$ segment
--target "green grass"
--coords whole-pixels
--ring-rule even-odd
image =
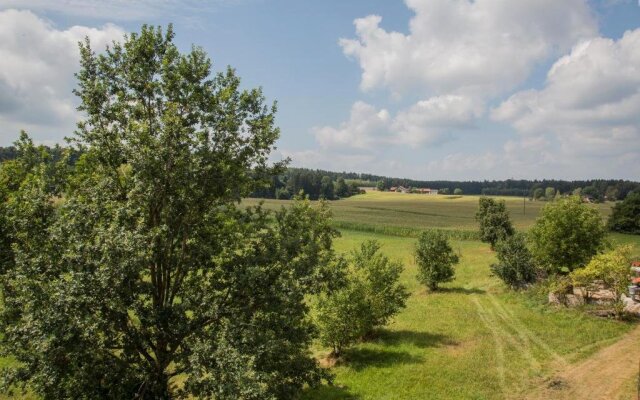
[[[490,272],[489,267],[495,257],[487,245],[477,241],[475,214],[478,196],[432,196],[374,192],[330,203],[334,218],[334,224],[343,235],[334,242],[339,252],[348,253],[366,239],[378,239],[382,244],[384,253],[393,258],[401,260],[405,267],[401,279],[411,293],[405,309],[371,341],[359,344],[347,351],[342,362],[330,369],[335,376],[335,385],[306,390],[302,400],[359,399],[498,399],[517,396],[537,384],[560,359],[570,363],[585,357],[617,339],[632,328],[631,324],[588,316],[578,311],[548,307],[529,294],[508,291]],[[445,285],[441,292],[429,293],[415,280],[416,270],[412,254],[417,234],[424,229],[446,230],[452,240],[452,246],[461,256],[454,281]],[[523,199],[504,197],[517,229],[526,230],[532,225],[545,202],[525,202],[526,210],[523,214]],[[640,236],[613,234],[610,239],[615,243],[631,243],[640,255]],[[287,201],[265,200],[264,207],[274,209],[291,203]],[[329,350],[317,345],[311,350],[319,358],[325,356]],[[594,205],[605,217],[610,213],[610,204]],[[255,206],[260,200],[247,199],[242,204]]]
[[[508,397],[525,391],[547,373],[550,367],[561,359],[571,363],[590,354],[602,346],[610,343],[632,328],[630,324],[588,316],[575,310],[549,308],[534,301],[525,293],[511,293],[490,273],[489,266],[495,257],[487,245],[478,242],[453,241],[452,245],[462,256],[455,281],[445,285],[442,292],[429,293],[415,280],[416,268],[411,255],[415,239],[354,231],[344,231],[336,243],[337,250],[348,252],[364,240],[374,238],[380,241],[386,254],[403,262],[405,266],[402,280],[412,293],[406,307],[389,326],[379,332],[376,339],[356,346],[347,352],[343,361],[331,369],[336,377],[335,385],[307,391],[303,399],[492,399]],[[319,357],[327,353],[328,349],[314,348]]]
[[[475,231],[478,227],[475,218],[479,196],[454,196],[410,194],[372,191],[366,194],[354,196],[346,199],[330,202],[331,207],[336,223],[367,227],[369,232],[373,227],[389,229],[394,228],[409,230],[418,230],[429,228]],[[533,223],[546,202],[525,200],[514,197],[499,197],[504,200],[516,228],[522,230],[528,229]],[[264,200],[264,206],[271,209],[278,208],[291,202],[290,201],[274,200]],[[590,205],[599,210],[605,218],[611,211],[611,203]],[[262,200],[248,199],[242,203],[249,205],[257,204]]]

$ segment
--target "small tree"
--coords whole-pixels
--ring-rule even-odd
[[[640,234],[640,193],[633,192],[628,194],[624,200],[614,206],[611,214],[608,220],[608,228],[613,231],[635,234]]]
[[[332,348],[332,356],[339,356],[342,350],[368,334],[376,327],[386,325],[391,318],[404,307],[409,294],[404,286],[398,283],[403,268],[400,262],[392,261],[380,252],[380,244],[376,241],[366,241],[351,255],[350,264],[344,287],[332,293],[320,296],[318,303],[317,319],[322,343]]]
[[[317,313],[317,324],[319,329],[321,343],[332,348],[331,357],[339,357],[343,350],[352,345],[365,335],[369,328],[370,318],[370,310],[367,300],[366,287],[358,280],[348,280],[347,286],[330,294],[322,294],[318,300]]]
[[[335,195],[341,198],[347,197],[350,195],[349,190],[349,188],[344,179],[345,178],[339,177],[336,182],[335,191]]]
[[[538,264],[544,267],[549,273],[566,273],[586,265],[592,257],[603,249],[606,232],[600,215],[598,211],[581,202],[579,198],[571,197],[547,204],[543,209],[539,217],[529,232],[532,253]]]
[[[463,190],[459,188],[457,188],[455,189],[453,194],[456,195],[463,195]]]
[[[520,233],[516,233],[498,242],[496,247],[498,263],[491,265],[492,271],[506,284],[512,288],[517,289],[524,287],[528,284],[533,283],[536,279],[536,271],[532,256],[527,247],[524,235]]]
[[[334,185],[332,179],[328,176],[323,176],[321,180],[320,194],[320,198],[321,197],[327,200],[331,200],[335,198],[334,191]]]
[[[376,189],[379,191],[384,191],[385,189],[385,184],[384,180],[379,180],[376,184]]]
[[[376,240],[370,240],[362,243],[360,249],[352,253],[352,263],[356,272],[365,285],[370,309],[370,318],[369,331],[378,326],[386,325],[388,321],[404,307],[409,294],[404,286],[399,283],[400,275],[403,269],[402,264],[398,261],[393,261],[379,251],[381,246]]]
[[[624,307],[620,296],[625,292],[629,283],[630,276],[629,267],[631,260],[631,246],[625,245],[616,248],[606,253],[597,255],[593,257],[586,267],[572,272],[571,277],[575,286],[584,286],[588,289],[593,286],[601,284],[613,292],[614,298],[614,308],[617,317],[622,316]]]
[[[533,197],[535,200],[539,200],[542,198],[543,198],[545,192],[544,191],[542,188],[536,188],[533,192]]]
[[[480,239],[484,242],[490,243],[492,249],[494,249],[497,242],[511,236],[515,231],[513,227],[504,201],[497,201],[491,198],[485,197],[479,198],[479,206],[476,215],[476,219],[479,223]]]
[[[547,187],[545,191],[545,198],[549,201],[551,201],[555,199],[556,190],[552,187]]]
[[[455,273],[453,266],[459,262],[459,258],[453,251],[444,233],[437,231],[424,231],[420,236],[415,251],[415,258],[418,269],[418,280],[432,291],[438,290],[438,284],[453,280]]]

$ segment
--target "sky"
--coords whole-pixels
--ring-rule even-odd
[[[24,128],[37,142],[51,145],[73,135],[76,122],[81,119],[73,91],[79,56],[77,42],[88,36],[98,52],[113,41],[121,41],[125,33],[138,31],[143,23],[164,26],[173,22],[178,46],[186,52],[194,45],[201,46],[213,60],[215,72],[234,66],[245,88],[261,86],[268,101],[278,101],[277,122],[282,132],[272,159],[291,158],[291,166],[360,172],[427,180],[539,179],[544,178],[571,179],[610,178],[640,180],[640,0],[308,0],[0,0],[0,146],[10,145]]]

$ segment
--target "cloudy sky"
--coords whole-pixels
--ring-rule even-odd
[[[0,145],[9,145],[24,128],[40,143],[51,144],[71,135],[77,120],[74,73],[78,67],[77,42],[88,35],[97,50],[146,23],[160,26],[173,21],[179,46],[187,51],[193,43],[201,46],[211,55],[216,71],[235,66],[246,87],[262,86],[268,99],[279,101],[278,122],[283,132],[274,158],[290,156],[294,166],[365,172],[424,179],[583,178],[615,178],[640,179],[640,5],[638,0],[353,0],[347,1],[239,0],[0,0]]]

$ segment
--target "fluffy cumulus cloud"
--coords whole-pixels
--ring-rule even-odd
[[[451,129],[468,128],[472,126],[476,118],[482,114],[482,105],[470,97],[457,95],[443,95],[420,101],[406,110],[399,112],[395,118],[392,126],[398,142],[415,146],[424,143],[431,144],[443,139],[443,135]]]
[[[561,148],[563,155],[579,157],[616,157],[617,161],[640,156],[640,68],[640,29],[626,32],[618,41],[605,38],[596,38],[577,44],[569,54],[559,59],[549,70],[544,87],[538,90],[527,90],[516,93],[492,111],[492,118],[510,123],[521,135],[524,141],[545,135],[553,137]]]
[[[406,5],[416,13],[410,22],[408,34],[384,30],[380,25],[382,20],[380,16],[372,15],[355,20],[357,39],[340,39],[344,53],[358,61],[362,69],[361,87],[365,90],[385,86],[396,92],[403,92],[418,85],[437,94],[466,92],[476,94],[495,94],[511,88],[526,79],[534,66],[559,51],[569,48],[579,39],[594,36],[597,32],[597,25],[585,0],[474,0],[406,0]]]
[[[388,129],[390,121],[390,116],[387,110],[377,110],[372,106],[366,103],[360,101],[353,104],[348,121],[341,123],[339,127],[335,128],[330,126],[318,127],[313,128],[317,142],[324,148],[333,147],[350,147],[364,149],[369,148],[378,142],[383,138]]]
[[[47,21],[28,11],[6,10],[0,12],[0,128],[0,145],[6,145],[15,139],[20,128],[30,130],[36,139],[45,142],[58,141],[73,131],[78,115],[76,109],[77,102],[72,93],[75,83],[74,72],[78,71],[79,61],[78,42],[89,36],[95,50],[104,49],[112,40],[120,40],[123,35],[122,29],[110,23],[99,28],[81,26],[74,26],[61,31]]]
[[[477,121],[485,115],[485,104],[506,93],[527,79],[535,66],[568,49],[579,39],[594,36],[597,32],[597,25],[586,2],[582,0],[522,0],[517,2],[506,0],[406,0],[406,4],[415,14],[410,21],[408,34],[388,31],[381,27],[382,17],[373,15],[355,20],[356,38],[338,41],[345,55],[357,60],[362,70],[361,87],[364,91],[375,88],[389,89],[396,100],[401,94],[409,92],[424,99],[402,109],[389,119],[386,142],[412,146],[440,144],[452,138],[452,132],[474,127]],[[318,141],[323,145],[336,144],[361,148],[363,143],[371,143],[361,138],[376,137],[381,123],[354,123],[354,113],[352,109],[351,119],[338,128],[326,127],[315,130]],[[373,107],[369,105],[370,109],[367,121],[375,121]]]

